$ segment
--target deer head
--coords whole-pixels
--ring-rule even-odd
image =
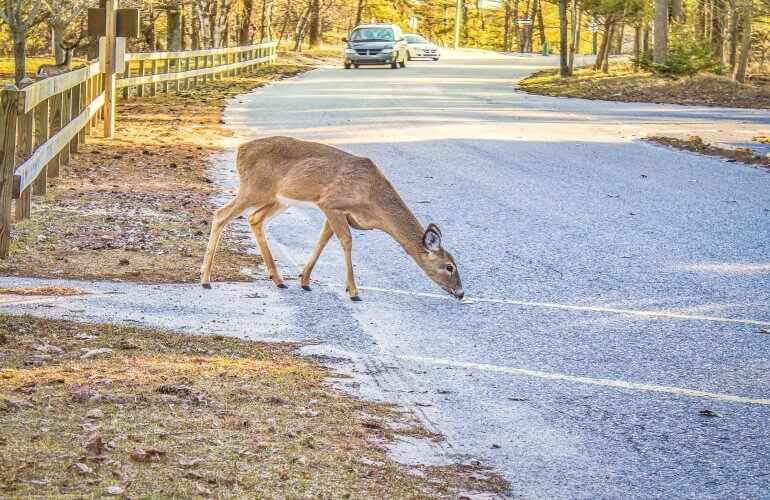
[[[425,273],[431,279],[440,287],[447,292],[459,299],[463,297],[464,293],[461,281],[457,267],[453,257],[449,252],[444,249],[441,243],[442,234],[439,228],[434,224],[429,224],[422,238],[423,251],[415,260]]]

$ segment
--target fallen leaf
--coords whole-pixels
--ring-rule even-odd
[[[89,350],[82,355],[81,354],[80,359],[85,359],[93,357],[102,354],[108,354],[113,352],[113,350],[109,348],[99,348],[97,349],[93,349]]]
[[[60,354],[66,352],[57,346],[46,343],[41,343],[39,344],[34,344],[31,346],[35,351],[51,354],[51,353],[56,354]]]
[[[106,488],[104,492],[106,495],[115,496],[121,495],[125,492],[124,488],[123,488],[119,486],[111,486]]]
[[[136,447],[130,455],[130,459],[137,462],[156,462],[160,461],[166,458],[167,452],[153,448],[142,449],[141,447]]]
[[[100,419],[104,418],[104,414],[102,410],[101,410],[97,408],[89,410],[86,414],[86,418],[95,419]]]
[[[72,469],[77,473],[81,475],[88,475],[93,473],[94,472],[92,468],[85,464],[80,462],[79,462],[69,467]]]
[[[704,409],[700,410],[699,415],[709,417],[721,417],[723,416],[713,410],[707,409]]]
[[[100,460],[104,459],[104,453],[106,450],[102,440],[101,435],[95,433],[89,436],[86,446],[86,452],[85,457],[89,460]]]
[[[184,467],[191,467],[202,461],[202,459],[196,458],[193,459],[184,460],[180,460],[179,459],[178,464]]]

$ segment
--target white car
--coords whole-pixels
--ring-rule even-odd
[[[417,34],[406,34],[405,36],[407,44],[407,54],[409,59],[422,58],[429,58],[435,61],[439,60],[441,53],[440,47],[422,36]]]

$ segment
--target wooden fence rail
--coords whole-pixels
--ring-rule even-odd
[[[62,174],[62,169],[105,113],[104,75],[97,60],[79,69],[22,86],[7,85],[0,92],[0,259],[9,256],[13,215],[12,200],[15,200],[15,218],[20,221],[31,216],[32,195],[45,194],[49,180]],[[139,53],[126,54],[126,64],[115,84],[127,99],[134,92],[137,96],[154,95],[159,91],[182,90],[191,88],[199,83],[252,71],[275,60],[276,42],[264,44],[194,51]]]

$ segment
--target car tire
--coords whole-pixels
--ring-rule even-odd
[[[436,57],[432,59],[435,61],[438,61],[439,59],[440,58]]]
[[[353,64],[353,67],[356,69],[360,68],[359,67],[359,65],[357,64]]]
[[[402,68],[405,68],[406,66],[407,58],[407,54],[405,54],[400,63],[399,62],[399,66]]]
[[[397,69],[399,68],[399,64],[397,58],[390,64],[391,69]]]
[[[345,69],[350,69],[352,68],[352,64],[348,63],[345,63],[344,66]]]

